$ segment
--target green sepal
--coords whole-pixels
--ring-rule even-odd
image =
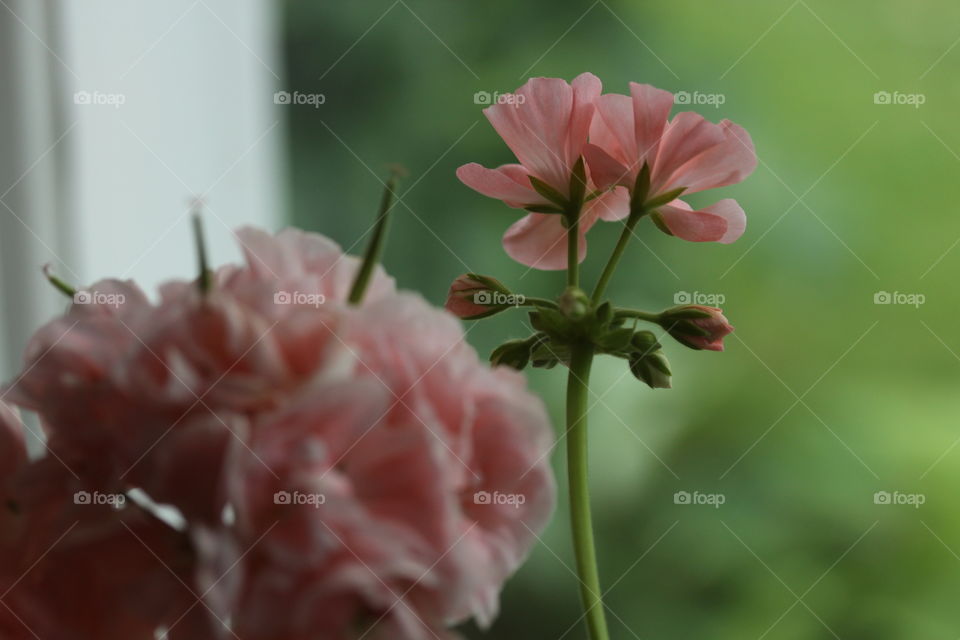
[[[633,328],[620,328],[607,332],[593,342],[604,353],[626,357],[635,350],[632,349],[632,340],[634,333]]]
[[[710,312],[704,311],[691,305],[681,305],[669,308],[660,313],[664,319],[700,319],[713,317]]]
[[[686,189],[684,186],[661,194],[644,203],[644,207],[647,211],[651,211],[671,202],[681,195]]]
[[[559,311],[547,308],[539,308],[535,311],[531,311],[529,315],[531,324],[533,328],[546,334],[550,337],[557,339],[562,342],[571,337],[571,328],[570,321]]]
[[[572,170],[569,185],[569,190],[570,196],[569,201],[574,208],[579,209],[583,203],[586,190],[587,181],[585,165],[582,155],[575,164]]]
[[[550,369],[562,362],[569,362],[570,356],[570,349],[562,345],[556,345],[545,336],[534,345],[531,351],[531,362],[533,367]]]
[[[533,345],[540,338],[536,334],[526,339],[518,339],[507,341],[496,348],[491,354],[490,359],[491,365],[496,366],[508,366],[517,370],[523,370],[529,362]]]
[[[598,322],[605,326],[609,325],[613,319],[614,315],[614,311],[610,302],[606,301],[597,307],[595,313]]]
[[[508,295],[513,293],[508,287],[498,280],[492,277],[474,273],[466,273],[467,277],[480,283],[487,289],[494,290]]]
[[[660,213],[658,212],[652,212],[650,216],[655,225],[663,232],[670,236],[674,235],[664,222]]]
[[[646,356],[635,356],[630,358],[629,367],[632,374],[638,379],[652,388],[671,388],[671,373],[667,359],[660,350]]]
[[[560,207],[562,211],[566,211],[568,202],[567,198],[553,187],[537,177],[530,175],[528,177],[534,189],[542,196]]]
[[[630,204],[631,212],[642,212],[647,195],[649,191],[650,183],[650,170],[648,165],[645,161],[636,178],[634,185]]]
[[[633,351],[641,356],[644,356],[657,350],[661,347],[655,335],[649,331],[644,330],[634,332],[631,341],[631,346]]]

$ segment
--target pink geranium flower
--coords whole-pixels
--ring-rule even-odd
[[[634,204],[649,206],[656,222],[669,233],[690,241],[732,242],[742,235],[746,225],[744,212],[734,199],[725,199],[701,210],[694,210],[684,202],[670,195],[687,194],[740,182],[755,169],[757,162],[752,140],[743,128],[727,120],[714,124],[694,112],[683,112],[668,120],[674,101],[672,93],[646,85],[630,83],[630,96],[607,94],[600,96],[596,103],[597,114],[592,121],[589,144],[583,148],[594,181],[601,187],[630,192],[630,198],[640,197],[643,201]],[[645,165],[649,182],[643,194],[634,194],[638,178]]]
[[[158,627],[173,627],[169,637],[187,640],[232,637],[217,620],[230,620],[231,632],[251,640],[287,640],[317,636],[347,640],[371,624],[370,640],[422,640],[451,637],[447,627],[472,617],[487,625],[496,613],[500,589],[528,552],[554,506],[554,485],[547,458],[552,435],[543,405],[513,372],[489,369],[466,342],[458,320],[413,295],[396,293],[391,279],[378,268],[363,306],[345,304],[358,263],[325,237],[293,231],[273,235],[242,230],[246,263],[217,269],[206,293],[190,281],[164,284],[159,301],[153,303],[131,282],[101,281],[90,289],[122,296],[121,304],[78,304],[40,330],[30,342],[24,373],[5,392],[13,402],[39,412],[50,454],[27,462],[21,425],[15,413],[0,402],[0,496],[17,511],[0,511],[0,592],[12,588],[0,613],[0,636],[20,639],[19,617],[46,637],[151,638]],[[77,490],[125,495],[133,488],[178,512],[183,526],[174,528],[141,506],[78,505],[73,497]],[[282,491],[324,496],[323,503],[284,504],[275,498]],[[475,502],[476,492],[519,497],[510,504]],[[15,581],[29,567],[29,580]],[[56,542],[56,548],[31,567]]]
[[[569,197],[574,168],[581,158],[594,114],[594,103],[601,93],[601,81],[592,74],[584,72],[570,83],[558,78],[532,78],[513,94],[503,95],[498,103],[485,109],[484,113],[518,160],[520,164],[507,164],[491,170],[473,162],[462,166],[456,172],[460,180],[483,195],[502,200],[510,207],[533,210],[509,228],[503,239],[505,251],[516,260],[531,267],[549,270],[563,269],[567,267],[566,231],[560,214],[535,212],[556,205],[534,188],[531,178],[540,181],[563,197]],[[579,254],[581,262],[586,254],[585,234],[598,218],[617,219],[626,213],[627,200],[621,194],[609,193],[588,202],[581,214],[579,230]]]

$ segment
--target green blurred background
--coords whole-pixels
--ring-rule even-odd
[[[956,273],[960,266],[960,219],[956,212],[960,143],[956,115],[960,92],[960,4],[943,0],[716,2],[553,2],[370,0],[360,3],[286,3],[285,54],[289,89],[326,95],[325,105],[290,109],[292,215],[296,224],[328,234],[356,253],[369,227],[389,163],[403,163],[412,175],[403,183],[384,263],[402,285],[441,305],[450,280],[467,269],[494,275],[528,295],[556,295],[563,274],[531,271],[505,257],[498,239],[518,213],[463,187],[454,176],[455,167],[474,160],[490,167],[513,159],[474,103],[474,92],[511,91],[532,75],[571,77],[588,70],[601,77],[607,91],[624,92],[630,80],[669,89],[723,95],[725,104],[693,107],[713,120],[729,117],[752,133],[762,166],[743,184],[690,198],[695,205],[735,196],[748,213],[745,237],[730,246],[688,244],[642,224],[609,293],[619,304],[654,309],[670,306],[679,291],[722,294],[725,312],[737,328],[724,353],[694,352],[665,340],[675,374],[673,390],[652,392],[628,375],[624,362],[601,358],[594,369],[591,464],[599,556],[613,638],[943,639],[960,637],[960,520],[954,515],[960,463],[957,380],[960,376]],[[501,616],[487,635],[468,627],[469,637],[544,640],[584,637],[567,525],[563,445],[554,452],[562,504],[531,558],[504,591]],[[506,338],[526,336],[525,316],[518,311],[470,326],[468,338],[484,355]],[[592,231],[584,281],[594,281],[620,229],[603,222]],[[561,423],[564,371],[532,370],[528,378]],[[723,506],[674,504],[677,491],[724,495]],[[878,491],[923,494],[923,506],[874,503]],[[879,291],[925,295],[924,305],[874,304]],[[879,91],[923,95],[922,106],[874,103]]]

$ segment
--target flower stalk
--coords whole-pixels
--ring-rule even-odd
[[[348,302],[353,305],[357,305],[362,301],[374,269],[380,260],[386,236],[389,213],[392,207],[399,175],[399,171],[394,170],[384,187],[374,229],[373,236],[366,249],[348,297]]]
[[[509,340],[495,349],[490,360],[496,366],[550,368],[561,365],[569,367],[566,402],[566,437],[572,537],[589,640],[609,640],[594,543],[589,493],[587,403],[593,357],[602,354],[627,361],[631,375],[652,389],[671,388],[672,372],[658,335],[636,325],[651,322],[688,349],[722,351],[724,337],[734,330],[719,308],[685,304],[656,312],[618,307],[605,295],[638,223],[647,216],[662,233],[687,241],[729,243],[743,235],[747,218],[737,201],[727,198],[698,210],[680,199],[680,195],[736,184],[756,169],[757,160],[750,134],[730,120],[713,124],[697,113],[683,112],[669,118],[676,96],[647,84],[630,83],[629,95],[602,93],[602,83],[594,74],[584,73],[569,82],[559,78],[533,78],[519,88],[508,102],[491,105],[483,111],[519,162],[490,169],[473,162],[459,167],[456,176],[470,188],[528,214],[505,231],[502,244],[507,254],[522,264],[545,271],[566,270],[566,286],[553,304],[543,298],[485,308],[487,296],[470,304],[466,295],[480,295],[473,274],[462,276],[452,284],[446,307],[460,318],[473,320],[521,306],[533,306],[527,317],[534,333],[526,338]],[[598,221],[624,221],[620,235],[589,297],[581,285],[580,254],[590,228]]]
[[[593,530],[589,488],[588,441],[588,408],[589,380],[594,354],[594,345],[585,342],[573,346],[570,355],[566,404],[567,457],[571,529],[582,603],[591,640],[609,640],[602,599]],[[576,291],[579,285],[579,220],[583,194],[581,190],[576,208],[569,217],[567,230],[568,252],[567,275],[568,291]]]
[[[593,346],[584,345],[573,348],[569,368],[566,405],[567,435],[567,456],[571,526],[582,603],[591,640],[609,640],[602,599],[595,548],[590,501],[588,475],[588,386],[593,357]]]
[[[212,282],[212,273],[209,267],[208,255],[205,240],[202,217],[201,213],[202,201],[198,199],[194,202],[193,209],[192,220],[194,240],[199,272],[197,284],[199,289],[202,294],[206,294],[210,290]]]

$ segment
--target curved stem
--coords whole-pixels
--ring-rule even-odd
[[[537,306],[557,309],[558,307],[557,303],[551,300],[543,298],[524,296],[524,302],[517,305],[518,306]]]
[[[653,323],[659,323],[660,319],[660,314],[631,309],[616,308],[614,314],[617,317],[636,318]]]
[[[592,296],[592,303],[598,304],[617,266],[621,256],[628,243],[634,228],[642,216],[631,213],[627,221],[615,247],[599,279]]]
[[[572,534],[583,607],[591,640],[609,640],[601,594],[594,542],[588,482],[588,440],[587,417],[588,383],[593,357],[593,349],[588,345],[576,345],[572,351],[569,372],[566,404],[568,476],[570,499]]]

